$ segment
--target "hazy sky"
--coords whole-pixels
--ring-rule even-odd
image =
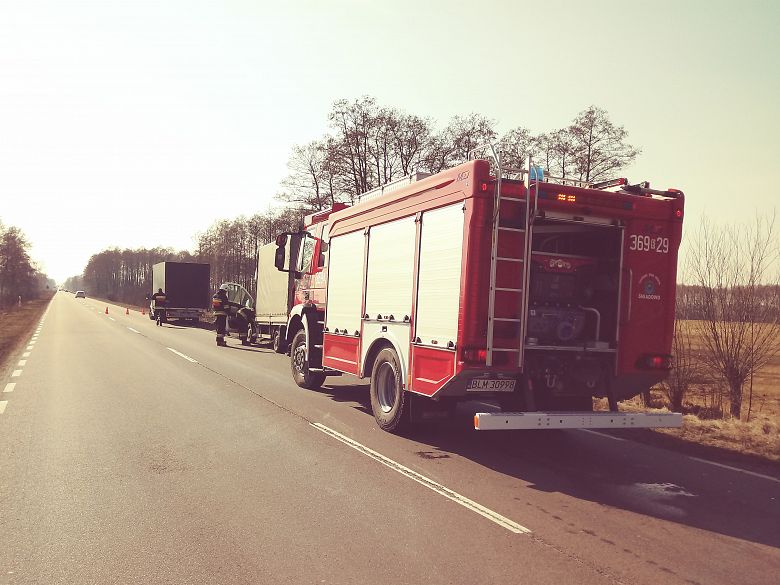
[[[81,272],[90,255],[107,247],[164,246],[192,249],[195,235],[215,220],[268,209],[284,175],[291,147],[322,136],[333,100],[372,95],[378,102],[445,123],[452,115],[478,112],[496,120],[500,132],[522,125],[537,133],[563,126],[588,105],[602,106],[644,152],[626,173],[632,181],[649,180],[655,188],[677,187],[687,192],[687,232],[695,228],[704,213],[719,221],[747,220],[777,206],[780,170],[780,1],[515,1],[399,0],[383,3],[368,0],[222,1],[0,0],[0,222],[21,227],[33,244],[32,255],[57,281]]]

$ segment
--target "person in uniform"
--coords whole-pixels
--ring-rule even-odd
[[[225,337],[227,319],[229,311],[228,307],[227,284],[223,284],[216,293],[212,296],[212,308],[216,317],[216,342],[217,346],[226,346]]]
[[[167,321],[166,316],[165,308],[166,300],[166,296],[162,289],[163,288],[158,288],[158,291],[152,295],[152,299],[154,302],[154,309],[156,320],[156,324],[160,326]]]

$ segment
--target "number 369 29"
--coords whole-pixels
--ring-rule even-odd
[[[647,235],[639,235],[633,234],[629,236],[630,240],[629,245],[629,250],[652,252],[665,254],[669,252],[669,237],[658,237]]]

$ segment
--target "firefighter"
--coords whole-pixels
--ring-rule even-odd
[[[159,326],[166,322],[166,311],[165,313],[166,296],[161,287],[152,296],[156,320],[156,324]]]
[[[226,346],[225,337],[227,320],[229,309],[228,310],[227,284],[222,284],[217,292],[212,296],[212,307],[216,317],[216,342],[217,346]]]

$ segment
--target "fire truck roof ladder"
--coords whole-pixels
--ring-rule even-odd
[[[539,184],[543,179],[542,169],[533,166],[530,155],[527,169],[503,168],[501,161],[501,156],[493,144],[488,143],[477,147],[472,152],[482,150],[488,151],[495,167],[496,177],[493,212],[488,314],[486,365],[493,366],[495,352],[517,353],[517,367],[522,369],[524,358],[524,345],[527,325],[528,297],[525,293],[528,289],[530,276],[530,263],[526,261],[530,256],[532,219],[536,214],[537,208]],[[526,186],[524,224],[523,228],[501,226],[502,180],[505,172],[509,178],[522,180]],[[497,322],[516,322],[519,330],[519,346],[515,348],[495,347],[495,323]],[[520,318],[496,317],[496,295],[498,291],[514,293],[518,296]],[[507,270],[516,269],[518,262],[521,266],[521,289],[496,287],[498,263],[513,263]],[[502,232],[507,231],[523,232],[523,250],[516,250],[517,255],[499,256],[499,238]],[[530,206],[532,191],[534,204],[533,211]]]

